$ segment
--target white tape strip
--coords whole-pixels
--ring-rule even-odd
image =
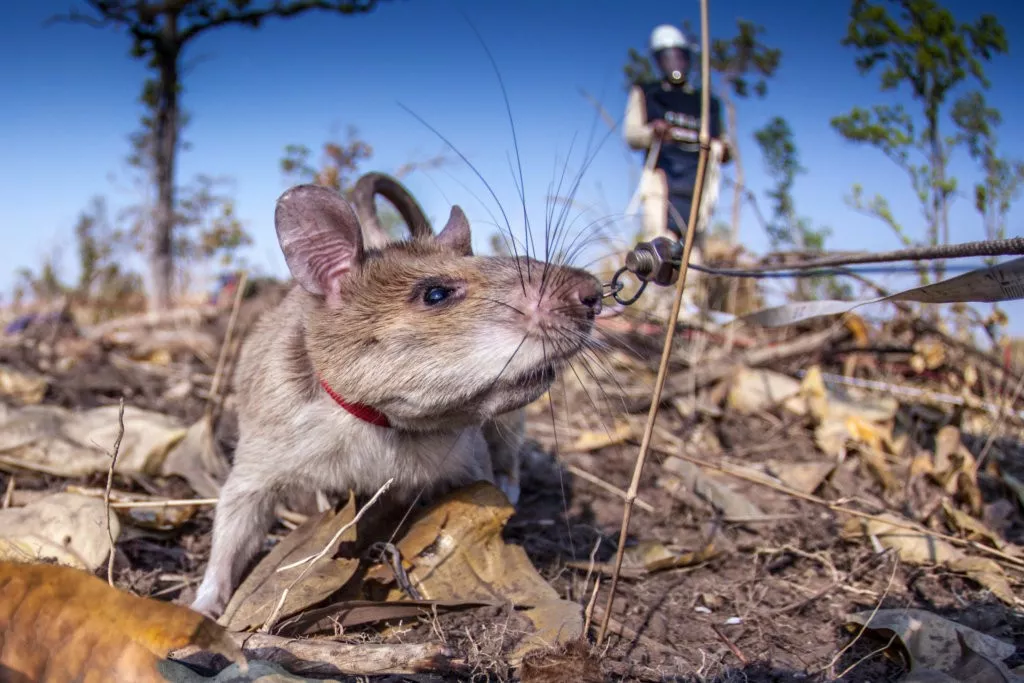
[[[779,327],[814,318],[846,313],[861,306],[888,301],[908,301],[933,304],[994,302],[1024,299],[1024,257],[992,266],[974,270],[944,281],[907,290],[884,297],[854,301],[825,300],[793,303],[761,310],[740,318],[745,322],[766,327]]]

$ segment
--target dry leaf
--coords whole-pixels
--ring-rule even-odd
[[[69,493],[57,493],[45,497],[21,508],[0,509],[0,560],[26,562],[52,560],[62,565],[93,571],[104,564],[109,552],[109,539],[106,526],[106,507],[101,499]],[[110,511],[110,530],[116,540],[120,533],[120,526],[117,515]]]
[[[173,650],[191,645],[224,655],[237,662],[244,662],[241,652],[221,627],[192,610],[167,602],[135,596],[108,586],[106,582],[80,570],[45,564],[0,563],[0,668],[15,680],[38,681],[104,681],[163,682],[167,680],[158,670],[159,663]]]
[[[885,458],[881,452],[871,447],[857,448],[860,458],[883,487],[883,491],[888,492],[898,489],[900,487],[900,483],[892,472]]]
[[[841,459],[846,451],[846,446],[849,436],[849,432],[844,421],[837,419],[825,419],[816,426],[814,433],[815,442],[819,450],[826,455],[836,459]]]
[[[865,395],[854,398],[838,390],[829,389],[825,386],[820,367],[815,365],[808,369],[801,384],[801,393],[808,402],[811,414],[820,421],[830,418],[844,421],[849,417],[855,415],[867,422],[888,424],[894,419],[899,406],[898,400],[890,396]]]
[[[845,424],[850,436],[855,442],[863,444],[876,451],[890,453],[894,452],[891,429],[885,425],[869,421],[862,416],[854,414],[846,417]]]
[[[752,369],[744,367],[739,370],[732,379],[727,398],[728,406],[742,414],[751,414],[768,410],[781,404],[789,411],[799,415],[805,414],[807,410],[806,402],[799,396],[801,386],[799,381],[781,373],[759,369]]]
[[[946,425],[938,430],[935,437],[935,447],[934,464],[937,474],[941,476],[943,473],[947,473],[953,468],[952,457],[961,446],[961,436],[958,428],[951,425]]]
[[[229,465],[213,436],[209,420],[201,418],[189,427],[183,438],[174,446],[163,460],[161,467],[161,476],[179,476],[186,480],[193,490],[202,497],[217,497],[222,483],[226,478],[229,471]]]
[[[962,442],[960,430],[953,426],[947,425],[939,430],[936,436],[936,449],[932,476],[943,488],[948,493],[963,501],[970,507],[972,514],[981,516],[983,502],[975,471],[975,458]]]
[[[803,493],[810,494],[816,490],[834,470],[837,465],[833,462],[789,462],[771,461],[764,464],[766,472],[777,479],[789,488]]]
[[[160,531],[169,531],[179,528],[193,518],[200,509],[200,505],[165,505],[155,504],[150,507],[143,506],[133,507],[116,507],[120,519],[138,527]],[[110,492],[110,503],[143,503],[152,501],[161,502],[166,498],[126,493],[115,489]],[[97,488],[69,485],[65,487],[64,492],[77,494],[94,498],[102,498],[106,491],[102,488]]]
[[[970,515],[952,506],[948,501],[944,500],[942,504],[943,510],[950,522],[950,526],[955,530],[962,531],[969,540],[987,540],[994,548],[1001,548],[1005,545],[1000,538],[981,521]]]
[[[109,450],[113,445],[119,433],[118,406],[106,406],[76,413],[54,405],[27,406],[15,409],[0,403],[0,463],[64,477],[80,477],[96,472],[107,473],[110,463]],[[165,455],[185,434],[185,429],[172,417],[126,405],[124,412],[125,431],[121,442],[116,468],[116,472],[157,474]]]
[[[923,475],[931,474],[935,471],[932,462],[932,455],[929,451],[923,450],[917,450],[911,461],[908,475],[911,479],[915,479]]]
[[[171,353],[166,349],[155,349],[155,350],[139,353],[133,353],[130,357],[134,360],[143,363],[162,366],[169,365],[173,360]]]
[[[631,422],[621,421],[610,431],[585,431],[579,434],[575,441],[569,447],[569,452],[588,452],[623,443],[634,436],[635,428]]]
[[[707,561],[718,555],[719,551],[712,542],[699,550],[686,553],[674,553],[661,543],[656,541],[644,541],[626,549],[623,555],[623,561],[619,576],[637,577],[663,570],[693,566]],[[593,570],[610,576],[614,570],[614,562],[591,563],[587,561],[572,561],[565,563],[568,567],[585,570]]]
[[[974,386],[978,381],[979,375],[975,365],[973,363],[969,363],[964,367],[963,374],[964,382],[965,386],[969,388]]]
[[[957,632],[957,639],[961,649],[961,656],[959,660],[950,672],[954,680],[958,683],[1021,683],[1022,679],[1016,674],[1010,671],[1005,664],[994,657],[974,651],[967,642],[963,633]]]
[[[819,365],[814,365],[807,369],[801,384],[801,394],[807,402],[808,408],[811,414],[820,421],[826,417],[828,413],[827,405],[828,397],[828,391],[825,386]]]
[[[844,325],[851,334],[854,340],[855,345],[862,348],[867,346],[870,341],[870,337],[866,323],[862,317],[853,313],[848,313],[843,320]]]
[[[933,339],[922,339],[915,342],[912,347],[915,352],[915,358],[920,359],[921,368],[920,372],[924,370],[934,370],[942,366],[945,362],[946,358],[944,345],[941,341]]]
[[[425,599],[476,601],[506,600],[524,609],[523,613],[535,626],[535,632],[526,636],[511,658],[515,661],[536,648],[555,647],[583,636],[583,617],[581,605],[560,598],[557,592],[536,571],[525,552],[520,546],[506,544],[502,538],[503,528],[514,510],[500,490],[482,482],[452,492],[420,516],[397,545],[403,557],[411,559],[412,567],[408,573],[411,583]],[[422,551],[414,555],[408,551],[418,546]]]
[[[758,506],[744,496],[706,474],[699,466],[677,457],[673,456],[666,459],[661,468],[666,474],[658,478],[658,485],[673,495],[678,496],[685,491],[695,494],[719,511],[726,520],[749,520],[762,518],[766,515]]]
[[[1014,654],[1016,648],[1012,645],[921,609],[906,608],[902,609],[881,609],[873,614],[870,610],[847,616],[848,628],[856,631],[866,624],[868,633],[872,632],[885,643],[894,635],[910,659],[909,666],[911,670],[930,669],[950,674],[961,658],[961,648],[958,642],[960,635],[971,651],[998,660],[1004,659]]]
[[[344,526],[351,523],[355,514],[355,498],[350,494],[348,502],[338,513],[328,510],[313,516],[289,534],[272,549],[249,574],[234,593],[220,621],[233,631],[239,631],[263,624],[273,614],[286,588],[288,594],[277,616],[281,618],[294,614],[323,600],[340,588],[351,579],[359,565],[358,558],[333,558],[341,542],[353,542],[356,538],[355,526],[350,527],[336,540],[326,554],[313,562],[310,568],[307,563],[277,571],[283,567],[320,553]],[[291,585],[304,571],[305,575],[296,585]]]
[[[0,365],[0,395],[11,399],[22,404],[37,404],[42,401],[49,385],[49,379],[42,375],[22,372],[5,365]]]
[[[900,483],[892,471],[884,455],[895,452],[892,435],[891,415],[887,407],[865,403],[863,412],[859,412],[858,405],[830,395],[822,398],[815,409],[821,413],[820,421],[815,430],[815,439],[818,447],[824,454],[841,459],[849,446],[853,446],[862,460],[886,491],[899,489]]]
[[[952,571],[962,573],[991,591],[997,598],[1009,604],[1015,604],[1014,593],[1000,565],[991,559],[969,556],[946,541],[921,531],[904,527],[910,523],[895,515],[887,513],[879,516],[885,519],[851,519],[844,527],[843,534],[847,539],[864,535],[876,538],[886,547],[896,549],[902,561],[915,565],[941,565]],[[890,524],[886,519],[901,525]]]
[[[119,512],[131,524],[137,527],[159,531],[169,531],[178,529],[195,517],[200,508],[195,505],[176,505],[174,506],[120,508]]]

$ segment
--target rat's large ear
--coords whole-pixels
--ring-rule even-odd
[[[454,205],[451,210],[450,216],[446,225],[436,238],[439,242],[466,256],[472,256],[472,243],[470,228],[467,217],[458,205]]]
[[[298,283],[309,293],[325,296],[337,290],[336,281],[359,264],[363,257],[362,233],[355,211],[336,191],[320,186],[305,183],[287,190],[278,199],[275,214],[276,231],[288,268]]]

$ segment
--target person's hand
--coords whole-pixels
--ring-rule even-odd
[[[651,128],[655,137],[660,138],[664,138],[667,133],[671,129],[671,125],[666,120],[658,119],[651,122]]]

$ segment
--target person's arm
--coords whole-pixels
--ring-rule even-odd
[[[648,149],[654,138],[654,133],[647,121],[646,107],[642,89],[638,86],[633,86],[629,93],[624,123],[624,131],[627,144],[634,150]]]

